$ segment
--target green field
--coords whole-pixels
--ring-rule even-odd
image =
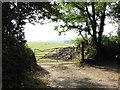
[[[27,42],[28,46],[34,51],[34,49],[38,49],[42,50],[56,48],[61,47],[65,47],[74,46],[74,44],[60,43],[46,42]],[[62,62],[58,60],[46,59],[42,59],[38,60],[39,56],[43,56],[49,52],[41,52],[39,53],[35,53],[35,54],[37,61],[39,61],[44,62],[42,61],[47,62],[47,61],[50,62],[59,62],[57,61]],[[51,53],[55,53],[57,52],[53,52]],[[38,56],[38,54],[39,54],[39,55]]]
[[[74,44],[60,43],[46,42],[27,42],[27,43],[32,50],[37,49],[44,50],[45,49],[49,49],[53,48],[62,47],[74,46]]]

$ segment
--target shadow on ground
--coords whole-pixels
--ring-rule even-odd
[[[92,78],[83,78],[75,79],[75,77],[62,77],[62,75],[56,79],[54,77],[52,80],[53,84],[54,82],[55,84],[56,85],[50,88],[69,88],[67,89],[72,88],[77,88],[75,89],[79,88],[83,88],[83,89],[87,88],[91,88],[91,90],[99,89],[102,90],[107,90],[105,89],[110,90],[114,90],[112,89],[117,90],[116,86],[114,89],[113,87],[113,89],[106,85],[98,83],[97,81],[94,82],[90,79]],[[103,64],[93,65],[93,67],[101,69],[104,71],[114,72],[118,72],[118,67],[120,67],[116,64],[105,63]],[[45,72],[47,72],[46,70]]]
[[[97,64],[93,65],[93,67],[101,69],[105,71],[113,72],[118,73],[120,73],[120,65],[116,62],[112,62],[108,61],[104,62],[106,61],[103,62],[103,61],[99,62]]]
[[[59,88],[96,88],[96,89],[99,88],[103,89],[102,88],[104,89],[105,87],[106,89],[109,88],[108,86],[99,84],[95,82],[94,83],[90,81],[92,79],[88,78],[85,78],[77,80],[76,80],[73,78],[63,77],[59,77],[59,80],[54,80],[54,84],[55,83],[60,86],[56,86]],[[71,86],[72,86],[73,87],[71,87]],[[114,87],[114,89],[115,89],[115,88]]]

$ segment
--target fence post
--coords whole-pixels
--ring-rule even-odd
[[[84,59],[84,42],[82,40],[82,54],[81,52],[82,56],[82,62]]]
[[[73,45],[72,50],[72,61],[74,59],[74,55],[75,47]]]

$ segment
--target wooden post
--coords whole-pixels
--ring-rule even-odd
[[[84,59],[84,42],[82,40],[82,54],[81,52],[82,56],[82,62]]]
[[[75,47],[73,45],[72,50],[72,61],[74,59],[74,55]]]

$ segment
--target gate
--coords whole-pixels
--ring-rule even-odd
[[[63,48],[60,47],[59,48],[55,48],[42,50],[38,49],[34,49],[34,51],[37,61],[44,58],[46,56],[51,55],[57,53],[58,53],[59,50]]]

